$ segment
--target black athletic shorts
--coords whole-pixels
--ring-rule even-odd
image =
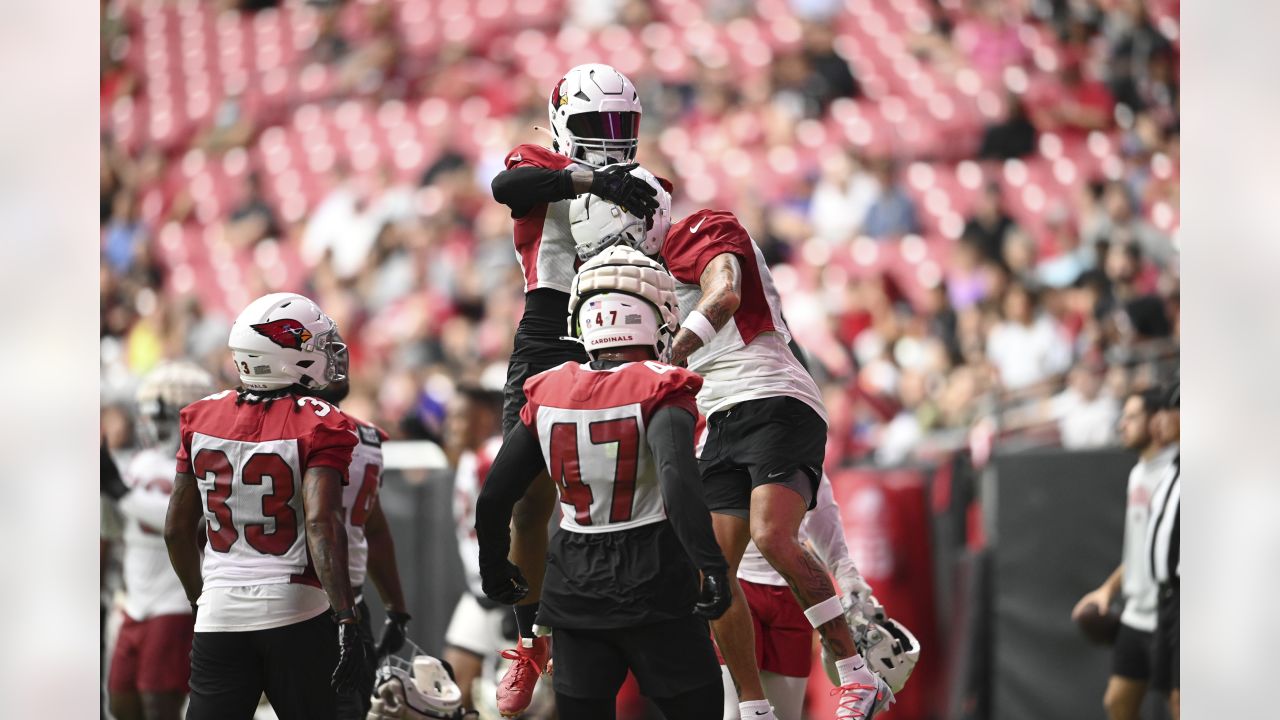
[[[612,629],[578,629],[555,627],[552,649],[554,663],[553,686],[556,693],[578,698],[614,698],[630,670],[635,675],[642,694],[652,698],[672,697],[719,682],[721,675],[707,621],[690,613],[685,617],[652,624]]]
[[[1180,628],[1179,591],[1176,586],[1160,588],[1157,607],[1157,627],[1153,637],[1152,648],[1152,686],[1157,691],[1167,693],[1180,687]]]
[[[807,475],[812,484],[809,507],[814,508],[825,455],[827,425],[816,411],[801,400],[791,397],[772,397],[739,403],[728,410],[714,413],[708,418],[708,434],[699,462],[708,507],[712,511],[736,514],[749,510],[751,490],[762,485],[789,481],[798,469]]]
[[[336,720],[336,695],[329,682],[338,658],[337,634],[329,612],[323,612],[312,619],[278,628],[239,632],[195,632],[191,656],[190,700],[186,720],[252,720],[264,691],[280,720]]]
[[[696,604],[699,587],[699,575],[668,522],[664,520],[630,529],[599,533],[582,533],[558,529],[550,539],[537,623],[557,630],[563,626],[600,629],[646,625],[687,616]]]
[[[1143,682],[1149,681],[1151,673],[1152,633],[1140,630],[1121,623],[1112,650],[1112,675]]]

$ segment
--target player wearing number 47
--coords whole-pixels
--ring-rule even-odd
[[[476,520],[482,587],[488,598],[511,605],[528,593],[528,583],[508,557],[512,509],[544,467],[556,485],[563,511],[560,531],[551,541],[537,624],[555,629],[553,684],[560,720],[608,720],[615,717],[615,697],[629,669],[668,720],[704,720],[719,716],[723,693],[706,620],[720,617],[729,608],[728,566],[715,541],[692,450],[699,376],[664,363],[677,327],[674,279],[659,265],[628,247],[612,249],[584,265],[573,281],[569,309],[570,326],[591,357],[590,363],[567,362],[525,382],[526,404],[514,429],[507,434],[478,498]]]
[[[358,614],[349,573],[347,536],[343,516],[343,495],[359,431],[355,423],[334,406],[309,394],[342,378],[344,346],[331,319],[302,295],[279,293],[256,299],[236,318],[228,343],[242,386],[216,393],[185,407],[180,414],[177,472],[164,530],[170,560],[196,615],[187,720],[251,720],[264,691],[280,720],[337,720],[337,696],[357,682],[367,652],[357,633]],[[208,544],[202,560],[198,537],[203,513]]]

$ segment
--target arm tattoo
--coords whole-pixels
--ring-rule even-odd
[[[200,552],[198,541],[199,521],[202,513],[200,497],[195,477],[188,473],[179,473],[176,477],[165,520],[164,536],[171,564],[183,587],[189,602],[194,603],[201,597],[203,585]]]
[[[699,279],[703,296],[696,309],[704,315],[718,332],[739,308],[742,281],[740,264],[736,256],[730,253],[723,253],[710,260]],[[672,364],[683,365],[688,357],[703,345],[701,339],[690,331],[681,328],[673,342]]]
[[[355,603],[349,579],[346,533],[342,515],[342,486],[336,470],[324,467],[307,468],[303,483],[304,510],[306,517],[306,540],[314,568],[334,610],[339,611],[351,608]]]

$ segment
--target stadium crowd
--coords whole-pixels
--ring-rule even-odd
[[[506,151],[520,142],[546,142],[546,99],[558,74],[579,62],[611,62],[637,82],[644,103],[640,163],[675,183],[675,217],[705,206],[734,211],[762,247],[780,286],[789,321],[821,384],[832,422],[828,458],[894,464],[934,451],[969,445],[979,460],[995,443],[1027,440],[1083,448],[1115,443],[1121,399],[1176,369],[1179,328],[1177,226],[1179,154],[1177,0],[772,0],[614,0],[293,2],[102,0],[101,301],[103,425],[111,447],[130,446],[129,398],[138,378],[163,358],[195,357],[228,387],[236,384],[224,345],[235,310],[267,290],[293,290],[311,296],[335,318],[352,350],[353,384],[346,406],[400,438],[439,438],[447,399],[462,380],[500,386],[523,298],[507,212],[488,192]]]

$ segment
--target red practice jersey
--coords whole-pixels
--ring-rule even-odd
[[[570,199],[536,206],[526,214],[514,220],[514,244],[524,274],[526,292],[541,288],[549,288],[569,294],[577,263],[576,250],[569,223]],[[530,144],[521,144],[505,158],[505,168],[534,167],[554,170],[575,169],[581,167],[566,156],[544,147]]]
[[[709,342],[688,358],[688,367],[703,376],[706,385],[698,400],[700,409],[705,416],[747,400],[771,397],[795,397],[810,405],[824,420],[826,416],[819,389],[788,346],[791,336],[781,313],[781,301],[761,251],[732,213],[701,209],[671,226],[662,248],[663,259],[676,281],[682,322],[702,300],[701,276],[708,264],[719,255],[730,254],[737,259],[741,269],[740,305],[732,317]]]
[[[628,529],[662,521],[667,517],[645,431],[658,408],[674,405],[697,415],[695,398],[702,385],[702,379],[688,370],[648,360],[598,371],[585,364],[568,363],[530,378],[524,387],[528,402],[521,412],[521,420],[538,439],[551,478],[555,482],[563,508],[561,528],[581,533],[602,533]]]
[[[236,403],[236,392],[228,389],[187,406],[180,413],[181,442],[177,454],[177,472],[194,474],[203,500],[208,541],[202,568],[205,588],[299,582],[319,587],[306,545],[301,481],[307,468],[328,467],[338,471],[345,486],[357,439],[357,425],[337,408],[315,397],[286,396],[268,403]]]

